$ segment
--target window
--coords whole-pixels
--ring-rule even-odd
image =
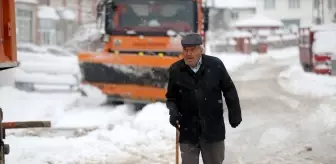
[[[107,21],[106,25],[109,27],[107,31],[120,32],[131,30],[137,31],[143,33],[166,33],[167,30],[173,30],[179,32],[184,32],[197,31],[197,26],[196,21],[197,15],[195,11],[197,8],[195,1],[176,0],[162,1],[152,1],[154,2],[149,4],[147,0],[120,0],[116,2],[119,11],[121,11],[118,18],[118,22],[114,25],[111,21]],[[112,12],[107,12],[106,16],[111,18],[114,16]],[[116,28],[109,28],[114,26]]]
[[[264,0],[264,8],[267,9],[275,9],[276,4],[276,0]]]
[[[288,0],[288,4],[289,8],[300,8],[300,0]]]
[[[41,44],[54,45],[56,44],[56,34],[57,36],[56,29],[56,22],[54,20],[42,19],[40,20],[39,21],[39,28],[40,40]]]
[[[235,20],[239,19],[239,13],[235,11],[232,11],[231,13],[231,17],[234,21]]]
[[[18,42],[32,42],[33,40],[33,35],[32,37],[33,29],[33,12],[32,10],[22,9],[17,8],[16,10],[16,14],[17,34]]]

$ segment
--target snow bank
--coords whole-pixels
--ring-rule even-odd
[[[281,86],[289,92],[306,96],[320,97],[324,97],[333,96],[336,94],[336,77],[334,77],[323,75],[318,75],[311,73],[305,73],[299,65],[297,66],[293,66],[289,69],[283,72],[279,75],[278,81]]]
[[[148,161],[144,163],[166,163],[174,158],[174,151],[175,129],[169,125],[168,118],[168,111],[163,103],[159,103],[151,104],[146,106],[143,111],[135,115],[128,106],[108,107],[99,107],[77,108],[70,110],[78,97],[78,94],[30,94],[6,87],[0,89],[0,102],[5,113],[5,121],[47,120],[51,120],[53,128],[82,128],[95,126],[99,129],[89,132],[83,136],[77,136],[74,138],[61,135],[49,137],[19,136],[12,134],[20,134],[9,131],[7,132],[13,135],[7,135],[6,142],[10,144],[12,152],[5,158],[10,163],[23,164],[66,163],[136,163],[139,158],[143,159],[147,157]],[[34,130],[30,130],[32,135]],[[162,161],[162,157],[167,160]],[[155,144],[155,149],[152,148]]]
[[[61,111],[68,108],[67,106],[72,104],[75,99],[80,95],[76,94],[48,94],[28,93],[14,89],[11,87],[0,87],[0,104],[4,111],[4,121],[23,121],[39,119],[43,120],[52,118],[55,111]]]

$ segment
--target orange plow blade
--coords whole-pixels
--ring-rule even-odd
[[[89,53],[85,52],[79,54],[80,67],[83,75],[83,83],[92,85],[98,88],[111,99],[114,99],[120,101],[137,101],[146,102],[165,101],[165,96],[168,79],[168,74],[167,70],[171,64],[180,59],[179,57],[141,54],[133,53],[123,53],[119,54],[107,53]]]

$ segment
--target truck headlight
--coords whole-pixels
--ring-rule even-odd
[[[121,40],[117,39],[114,40],[114,45],[117,46],[119,46],[121,44]]]
[[[108,41],[109,43],[110,37],[108,34],[104,34],[103,37],[103,41],[107,43]]]

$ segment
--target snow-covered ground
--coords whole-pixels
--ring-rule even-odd
[[[174,163],[175,151],[175,129],[170,126],[168,120],[168,112],[164,104],[160,103],[149,104],[140,113],[134,113],[128,105],[114,106],[95,106],[93,101],[85,105],[81,105],[80,94],[56,94],[28,93],[4,86],[0,91],[0,103],[5,113],[4,117],[5,121],[44,120],[52,120],[52,130],[35,129],[25,130],[9,130],[6,141],[11,147],[11,153],[6,157],[7,163],[24,164],[40,164],[49,163],[53,164],[60,163],[68,164],[72,163],[95,164],[163,164]],[[282,113],[271,119],[265,112],[258,115],[249,115],[257,112],[248,109],[257,109],[253,106],[263,105],[263,101],[258,104],[245,103],[250,106],[244,108],[244,122],[240,128],[232,129],[228,125],[227,156],[235,159],[236,163],[246,163],[249,158],[264,158],[266,162],[279,149],[284,148],[284,142],[293,139],[293,131],[274,122],[283,117],[287,119],[291,118]],[[326,87],[335,91],[335,81],[330,77],[307,75],[294,66],[288,65],[289,71],[276,75],[286,79],[287,85],[281,85],[287,89],[299,93],[316,92],[315,88],[321,88],[326,93]],[[258,68],[258,65],[253,65],[258,61],[266,60],[270,58],[276,62],[292,58],[296,49],[271,52],[266,56],[239,56],[220,54],[216,55],[224,62],[227,68],[233,75],[240,71],[244,64]],[[335,118],[329,116],[335,115],[335,109],[331,104],[333,100],[325,100],[315,112],[306,114],[310,117],[301,120],[301,124],[307,128],[314,124],[317,130],[319,125],[328,125],[328,130],[335,127]],[[315,82],[309,87],[302,87],[297,80]],[[257,143],[251,144],[250,138],[259,136]],[[251,153],[250,145],[258,148],[256,153]],[[261,132],[261,128],[267,126],[273,127]],[[247,95],[241,95],[244,102]],[[320,128],[320,133],[327,128]],[[245,81],[246,85],[251,82]],[[327,93],[331,96],[332,92]]]
[[[280,74],[279,77],[279,84],[289,92],[296,94],[305,95],[305,96],[322,97],[330,97],[334,95],[336,95],[336,77],[334,76],[319,75],[312,73],[305,73],[300,65],[293,65],[288,69]],[[288,82],[284,82],[285,79]]]

